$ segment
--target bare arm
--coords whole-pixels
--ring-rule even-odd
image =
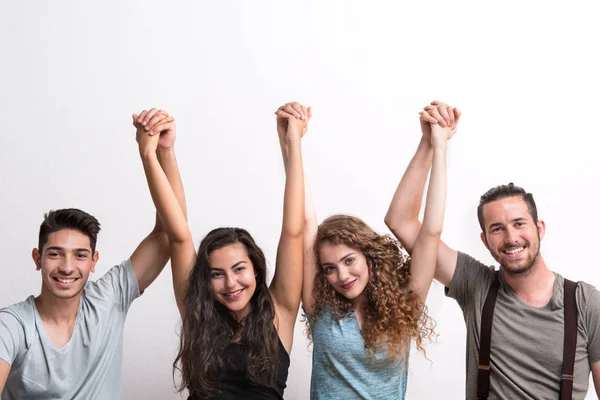
[[[0,395],[3,391],[6,383],[11,367],[7,362],[1,359],[0,360]]]
[[[147,132],[143,129],[138,129],[137,138],[139,145],[140,154],[151,195],[165,231],[168,236],[168,245],[170,250],[174,289],[178,307],[181,313],[183,312],[182,301],[186,286],[189,273],[193,267],[196,259],[196,255],[192,237],[186,219],[186,207],[183,189],[172,146],[159,146],[160,141],[169,139],[168,132],[172,131],[174,136],[174,126],[173,121],[165,121]]]
[[[314,252],[314,246],[317,235],[318,226],[315,206],[310,189],[306,183],[305,188],[305,221],[303,237],[304,257],[302,296],[302,301],[304,309],[308,314],[312,314],[314,310],[314,304],[313,291],[315,279],[317,272],[317,267]]]
[[[288,123],[285,138],[285,148],[281,150],[288,156],[284,158],[286,177],[282,230],[277,252],[276,267],[270,289],[280,317],[279,326],[279,335],[289,353],[291,349],[293,329],[298,311],[302,286],[303,244],[302,246],[304,221],[304,177],[301,148],[301,138],[304,133],[307,119],[299,119],[281,110],[278,115],[278,124],[284,113]]]
[[[305,218],[303,236],[303,247],[304,251],[303,264],[303,278],[302,293],[301,297],[304,309],[307,313],[312,314],[314,302],[312,294],[314,284],[314,280],[317,272],[313,248],[317,233],[318,226],[315,206],[311,191],[305,176],[304,183],[305,181]],[[278,121],[278,127],[279,139],[284,167],[287,168],[288,157],[285,136],[287,129],[287,119],[280,118]],[[310,108],[302,107],[302,111],[308,116],[308,121],[312,116],[312,111]],[[304,133],[309,128],[307,124]],[[293,115],[301,115],[295,110],[297,114]],[[283,109],[286,105],[279,109]]]
[[[447,182],[446,175],[446,162],[447,140],[450,135],[450,128],[443,128],[436,124],[432,128],[431,136],[433,152],[433,157],[430,181],[427,194],[426,206],[422,225],[412,250],[411,271],[410,288],[417,293],[422,303],[425,302],[436,269],[437,251],[443,226],[445,207]]]
[[[434,102],[421,115],[421,124],[423,135],[416,152],[398,186],[391,203],[384,222],[411,255],[421,228],[421,224],[418,218],[426,180],[431,165],[433,154],[431,143],[431,124],[438,124],[443,127],[450,126],[453,135],[456,130],[456,125],[461,114],[457,109],[453,109],[442,103]],[[441,239],[437,248],[437,258],[435,274],[435,278],[446,286],[450,284],[455,268],[457,257],[457,252],[447,246]]]
[[[600,361],[597,361],[591,364],[592,375],[596,392],[596,393],[599,399],[600,399]]]
[[[134,274],[138,282],[139,290],[143,291],[156,279],[163,269],[169,259],[169,249],[168,238],[158,214],[156,214],[154,227],[149,235],[145,238],[141,242],[130,257]],[[162,121],[166,121],[172,118],[165,113],[156,109],[152,109],[149,111],[143,111],[139,117],[148,119],[148,127],[150,128]],[[139,124],[137,120],[138,116],[134,115],[134,126],[138,129],[147,130],[143,125]]]

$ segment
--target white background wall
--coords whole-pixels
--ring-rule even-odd
[[[384,233],[383,218],[397,184],[419,141],[418,111],[431,100],[442,99],[462,109],[464,117],[449,150],[449,191],[444,241],[487,262],[493,261],[479,240],[476,210],[479,196],[490,187],[512,181],[533,192],[548,230],[541,249],[550,268],[571,278],[600,285],[600,274],[596,257],[600,168],[598,115],[600,84],[598,5],[596,1],[518,1],[490,2],[433,0],[420,2],[342,1],[283,1],[161,2],[157,1],[45,2],[0,1],[0,254],[0,307],[39,293],[40,279],[29,256],[44,212],[52,208],[79,207],[95,215],[103,223],[98,245],[101,256],[95,278],[126,257],[153,226],[153,209],[138,156],[130,114],[153,106],[162,107],[178,118],[177,153],[187,193],[190,226],[198,242],[213,227],[237,224],[250,230],[273,264],[281,220],[283,178],[273,112],[281,104],[294,99],[313,106],[314,117],[304,145],[306,175],[312,185],[320,219],[337,212],[353,213]],[[171,366],[177,347],[178,318],[168,269],[131,308],[126,329],[122,393],[123,399],[175,399]],[[443,298],[441,284],[434,284],[428,303],[440,334],[439,343],[428,347],[429,362],[417,353],[411,355],[408,399],[464,399],[464,323],[456,302]],[[311,358],[300,322],[297,326],[286,399],[308,399]]]

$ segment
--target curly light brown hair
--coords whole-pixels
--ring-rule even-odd
[[[410,273],[410,257],[400,243],[389,235],[379,235],[364,222],[358,218],[348,215],[334,215],[324,220],[319,227],[314,247],[315,264],[317,271],[312,295],[314,302],[313,322],[317,320],[326,308],[331,312],[334,318],[338,320],[347,316],[352,309],[351,301],[339,293],[328,283],[324,270],[320,266],[319,250],[322,244],[327,243],[335,245],[342,244],[364,253],[369,270],[369,281],[363,292],[366,296],[364,321],[361,328],[366,350],[372,356],[381,351],[386,351],[389,358],[397,360],[406,356],[410,343],[410,339],[414,340],[417,349],[425,354],[424,341],[431,341],[435,335],[434,331],[435,323],[427,314],[427,307],[422,304],[417,294],[409,289]],[[306,320],[308,339],[312,341],[310,326]]]

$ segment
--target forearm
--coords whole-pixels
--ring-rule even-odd
[[[443,227],[447,187],[446,168],[446,152],[447,142],[435,146],[433,150],[433,157],[430,180],[427,195],[425,212],[421,229],[421,234],[440,237]]]
[[[184,213],[182,209],[167,177],[161,166],[156,153],[152,154],[141,154],[142,161],[149,188],[154,204],[159,215],[165,230],[170,240],[182,242],[188,239],[189,235],[189,230]]]
[[[163,149],[159,147],[157,151],[158,160],[176,197],[180,207],[185,217],[187,218],[187,207],[185,194],[177,162],[174,150],[174,148]]]
[[[286,169],[286,180],[284,196],[284,205],[282,234],[294,237],[302,235],[305,221],[304,213],[305,209],[304,176],[300,140],[293,140],[287,143],[288,151],[288,159]]]
[[[318,224],[314,202],[311,191],[308,184],[305,179],[305,220],[303,236],[304,257],[303,262],[303,276],[302,299],[305,311],[312,315],[314,302],[312,294],[315,278],[317,271],[316,261],[314,251],[314,246],[318,229]]]
[[[446,142],[434,146],[430,181],[427,194],[423,223],[416,239],[412,253],[411,267],[411,289],[416,292],[422,302],[425,303],[430,286],[435,274],[438,250],[443,223],[445,209],[446,191]]]
[[[416,152],[408,166],[397,188],[385,218],[385,223],[408,250],[411,251],[420,228],[419,218],[418,220],[425,185],[432,160],[432,151],[431,144],[425,140],[421,140]]]

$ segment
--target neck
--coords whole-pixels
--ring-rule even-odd
[[[364,293],[364,292],[358,296],[350,301],[355,311],[355,312],[363,309],[366,299]]]
[[[504,270],[504,277],[506,281],[520,299],[529,304],[535,306],[542,306],[546,305],[552,296],[553,292],[555,276],[553,272],[549,270],[545,263],[541,254],[539,254],[535,264],[526,274],[511,274]]]
[[[64,299],[56,298],[42,289],[42,293],[35,299],[35,304],[40,317],[44,320],[48,321],[48,320],[58,324],[68,323],[72,322],[76,319],[81,299],[81,292],[72,298]]]

